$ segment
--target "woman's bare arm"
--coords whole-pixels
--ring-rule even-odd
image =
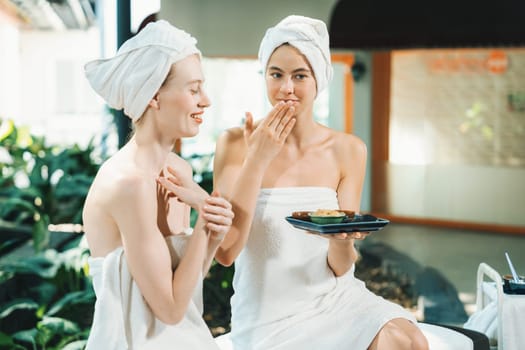
[[[213,191],[211,196],[193,180],[190,167],[185,171],[177,170],[169,165],[157,180],[161,186],[178,200],[194,208],[199,214],[199,218],[205,220],[205,227],[208,238],[207,252],[203,264],[203,276],[207,273],[210,267],[218,247],[222,241],[225,235],[230,229],[234,215],[231,204],[221,196],[218,191]]]
[[[346,135],[342,145],[337,147],[345,152],[339,158],[342,171],[342,177],[337,189],[339,205],[341,209],[359,212],[362,191],[365,177],[367,152],[366,146],[361,140],[354,136]],[[354,233],[347,235],[346,239],[342,239],[334,238],[330,239],[328,254],[328,264],[336,276],[340,276],[346,273],[352,266],[359,257],[354,245],[356,237],[363,238],[365,233]]]
[[[295,124],[294,107],[289,103],[281,103],[276,105],[265,118],[255,126],[251,114],[247,112],[244,130],[238,129],[228,131],[220,137],[217,143],[214,166],[214,187],[226,196],[231,202],[235,216],[232,226],[218,250],[216,256],[217,261],[226,266],[231,265],[246,244],[254,213],[257,199],[265,172],[270,163],[282,148],[285,141]]]
[[[147,180],[138,176],[130,176],[117,182],[114,193],[107,205],[107,209],[115,219],[121,233],[125,254],[130,271],[145,299],[158,319],[168,324],[174,324],[182,320],[201,276],[202,270],[202,263],[205,257],[208,238],[205,231],[203,219],[199,218],[195,226],[194,232],[189,239],[185,254],[176,270],[172,272],[171,257],[165,239],[157,227],[156,184],[154,180]]]
[[[251,225],[255,209],[256,199],[260,189],[265,168],[252,159],[240,160],[237,157],[243,157],[242,153],[239,149],[245,148],[243,144],[242,135],[240,140],[227,134],[221,136],[217,142],[214,166],[214,188],[220,189],[230,200],[235,216],[230,230],[218,248],[215,257],[218,262],[225,266],[230,266],[234,261],[246,243]],[[236,149],[236,152],[231,152],[232,149]]]

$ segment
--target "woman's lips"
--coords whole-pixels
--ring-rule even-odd
[[[197,114],[192,114],[190,115],[191,117],[196,123],[201,124],[203,121],[202,117],[200,116],[204,113],[195,113]]]

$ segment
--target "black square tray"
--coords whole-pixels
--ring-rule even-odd
[[[316,232],[323,234],[330,234],[344,232],[368,232],[381,230],[384,226],[388,224],[389,220],[378,218],[369,214],[363,215],[356,215],[352,218],[345,219],[342,223],[332,224],[319,224],[311,222],[308,218],[295,218],[291,216],[288,216],[284,219],[296,228]]]

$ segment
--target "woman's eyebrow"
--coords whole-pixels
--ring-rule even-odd
[[[310,73],[310,69],[304,68],[299,68],[294,70],[291,72],[296,73],[303,72]]]
[[[195,79],[193,80],[192,80],[186,83],[186,85],[199,84],[201,84],[205,81],[201,79]]]
[[[294,70],[293,69],[292,73],[305,72],[309,73],[311,72],[310,69],[304,68],[298,68]],[[272,66],[268,68],[268,70],[272,70],[282,72],[284,71],[280,68],[275,66]]]

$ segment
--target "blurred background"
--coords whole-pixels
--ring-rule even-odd
[[[484,261],[503,274],[510,273],[503,254],[508,251],[518,272],[525,274],[525,48],[524,3],[519,0],[443,1],[429,4],[413,0],[403,2],[332,0],[247,1],[243,0],[0,0],[0,202],[0,302],[0,333],[9,335],[6,344],[43,342],[81,345],[90,323],[88,310],[86,319],[76,321],[76,331],[64,331],[66,314],[82,305],[89,310],[93,296],[84,269],[87,252],[82,246],[81,207],[91,180],[101,162],[125,143],[130,125],[121,112],[109,109],[89,86],[83,74],[83,65],[89,60],[113,55],[121,44],[152,19],[165,19],[194,35],[204,56],[205,87],[212,101],[197,137],[180,142],[179,152],[193,164],[196,180],[210,190],[215,139],[224,129],[241,124],[246,110],[261,118],[269,109],[256,54],[265,30],[291,13],[323,19],[329,28],[335,79],[316,101],[315,117],[320,123],[363,138],[368,148],[369,158],[361,210],[391,220],[391,225],[367,238],[362,244],[363,256],[379,258],[378,267],[387,265],[395,284],[408,275],[412,289],[413,306],[424,320],[426,300],[432,297],[415,287],[423,270],[448,286],[439,286],[461,302],[462,312],[453,317],[427,315],[427,320],[461,325],[474,310],[477,266]],[[228,309],[232,271],[216,268],[208,286],[210,302]],[[216,333],[226,332],[228,315],[222,315]],[[75,259],[57,259],[54,254],[70,254],[76,250]],[[19,264],[28,255],[36,259],[30,266]],[[51,287],[55,294],[29,293]],[[21,271],[31,271],[33,278],[20,278]],[[58,289],[56,280],[72,280]],[[220,316],[208,315],[210,324]],[[59,329],[71,338],[56,335]]]

